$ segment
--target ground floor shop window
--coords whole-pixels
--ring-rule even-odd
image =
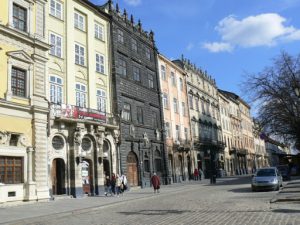
[[[23,181],[23,158],[21,157],[14,157],[4,156],[0,156],[0,183],[11,184],[15,184],[22,183]]]

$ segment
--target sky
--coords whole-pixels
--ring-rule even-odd
[[[262,72],[264,68],[273,64],[273,59],[279,55],[282,50],[294,55],[300,54],[300,0],[113,0],[114,4],[118,3],[121,10],[126,9],[129,15],[133,15],[136,23],[140,19],[144,30],[148,31],[153,30],[155,35],[155,39],[159,52],[172,60],[180,58],[182,54],[193,63],[216,79],[217,86],[221,89],[233,92],[246,98],[240,85],[245,79],[246,74],[255,74]],[[90,0],[96,4],[103,4],[107,0]]]

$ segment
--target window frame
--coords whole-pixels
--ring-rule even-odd
[[[125,77],[127,77],[127,64],[126,60],[120,57],[119,56],[118,62],[117,73],[122,76]]]
[[[152,89],[154,89],[154,76],[152,74],[148,74],[148,87]]]
[[[161,78],[162,80],[166,80],[166,67],[163,65],[162,64],[160,69],[161,73]]]
[[[117,32],[117,42],[123,44],[124,44],[124,32],[122,30],[118,29]]]
[[[130,104],[125,102],[123,105],[122,114],[122,119],[127,121],[131,121],[132,120],[131,111],[131,106]],[[127,106],[129,107],[126,107]]]
[[[49,79],[50,87],[50,102],[57,104],[63,104],[63,78],[60,77],[56,75],[50,75]],[[52,87],[54,87],[54,97],[52,97]],[[61,83],[57,82],[58,79],[62,80],[61,81]],[[52,76],[55,80],[56,81],[52,81]],[[59,97],[61,101],[60,102],[58,101]],[[59,93],[59,89],[61,89],[60,91]],[[54,101],[51,100],[54,99]],[[60,93],[60,97],[59,95]]]
[[[141,71],[139,67],[133,65],[133,70],[132,68],[133,76],[133,80],[137,82],[141,82]]]
[[[11,79],[11,87],[12,95],[14,96],[26,98],[28,95],[28,83],[27,85],[28,79],[28,74],[26,70],[22,68],[20,68],[16,66],[12,66],[11,69],[11,75],[10,73]],[[22,79],[18,77],[18,73],[21,72],[25,73],[24,74],[24,78]],[[18,81],[22,81],[24,84],[21,88],[17,86]],[[21,95],[17,93],[18,91],[19,89],[25,93]],[[16,71],[16,75],[14,77],[13,74],[14,72],[12,71]],[[13,84],[15,83],[15,85]],[[15,79],[15,82],[14,81]]]
[[[63,16],[63,3],[61,1],[55,0],[50,0],[49,7],[49,14],[54,17],[59,19],[62,20]],[[59,12],[59,17],[58,14],[57,5],[60,5],[61,9],[60,14]],[[55,4],[54,9],[52,7],[52,2],[56,3]],[[54,14],[52,13],[52,9],[54,10]]]
[[[24,183],[24,157],[16,156],[0,156],[0,182],[4,184],[19,184]],[[11,172],[12,178],[10,179],[8,177],[8,172]],[[17,166],[19,171],[18,177],[16,174],[16,168]],[[10,163],[9,164],[8,159],[12,159],[14,163]],[[20,160],[20,164],[16,164],[15,160]],[[11,180],[13,182],[8,182],[8,180]],[[11,170],[8,170],[9,167],[11,167]],[[3,159],[3,164],[2,162]]]
[[[85,47],[80,44],[76,43],[75,44],[75,63],[76,65],[85,66]],[[76,52],[76,46],[78,46],[79,47],[78,54]],[[79,54],[81,53],[81,49],[83,49],[83,55]],[[77,60],[77,56],[78,58],[78,63]],[[82,62],[83,60],[83,64]]]
[[[101,112],[106,113],[106,108],[107,102],[106,91],[102,89],[97,89],[96,93],[97,101],[97,110]]]
[[[77,11],[75,11],[74,14],[74,26],[77,30],[78,29],[82,31],[85,31],[86,29],[86,23],[85,25],[86,21],[85,23],[86,19],[86,16],[83,14]],[[80,18],[82,18],[82,22],[81,23]],[[76,16],[77,14],[77,18],[76,20]]]
[[[98,22],[95,22],[94,27],[94,37],[99,40],[104,41],[104,25]]]
[[[28,9],[25,7],[15,2],[13,2],[12,5],[12,23],[14,28],[20,31],[28,33],[28,27],[29,29],[28,19],[30,15],[28,15],[29,13]],[[19,15],[19,10],[22,10],[24,11],[24,18],[23,20],[18,17],[15,17],[15,12],[14,14],[16,8],[18,11],[17,15],[18,13]],[[19,23],[21,20],[24,24],[24,25],[23,29],[20,28]],[[15,19],[17,20],[18,24],[18,26],[16,26]]]
[[[86,108],[87,106],[87,85],[84,84],[79,82],[76,82],[75,86],[75,90],[76,94],[75,93],[76,99],[76,106],[83,108]],[[80,85],[80,89],[77,88],[77,85]],[[85,87],[85,90],[82,90],[82,87]],[[83,99],[83,103],[82,101]]]
[[[55,56],[61,58],[62,58],[63,54],[63,40],[62,36],[59,35],[55,33],[51,32],[49,32],[49,42],[51,46],[51,48],[49,52],[50,55]],[[51,36],[53,35],[55,39],[55,43],[53,45],[52,42],[52,38]],[[57,45],[57,38],[60,38],[60,46]],[[60,50],[60,56],[58,53],[57,55],[57,50]],[[52,53],[52,46],[54,49],[54,53]]]
[[[137,122],[140,124],[144,124],[143,108],[144,107],[139,106],[136,107],[137,113]]]
[[[105,74],[105,56],[103,54],[99,53],[96,52],[95,56],[96,66],[96,72],[100,73]],[[98,60],[97,61],[97,56],[100,59]]]

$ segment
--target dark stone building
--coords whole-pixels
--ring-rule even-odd
[[[117,4],[114,8],[113,2],[109,0],[102,8],[111,16],[111,24],[112,72],[113,106],[115,114],[118,114],[120,119],[120,129],[121,133],[120,138],[118,155],[119,167],[117,173],[126,173],[130,186],[150,186],[150,177],[154,171],[162,178],[167,178],[166,170],[166,158],[164,146],[162,127],[162,113],[161,100],[159,90],[159,81],[157,63],[157,51],[154,40],[153,32],[148,33],[142,30],[141,22],[135,23],[132,14],[129,19],[126,10],[121,13]]]

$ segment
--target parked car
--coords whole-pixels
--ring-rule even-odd
[[[276,167],[268,167],[266,168],[262,168],[258,169],[254,175],[253,174],[251,185],[252,191],[263,190],[279,190],[279,189],[282,185],[282,177],[280,173]]]
[[[291,179],[291,175],[290,170],[288,165],[281,165],[277,166],[277,168],[281,174],[281,175],[284,181],[285,180],[289,180]]]

